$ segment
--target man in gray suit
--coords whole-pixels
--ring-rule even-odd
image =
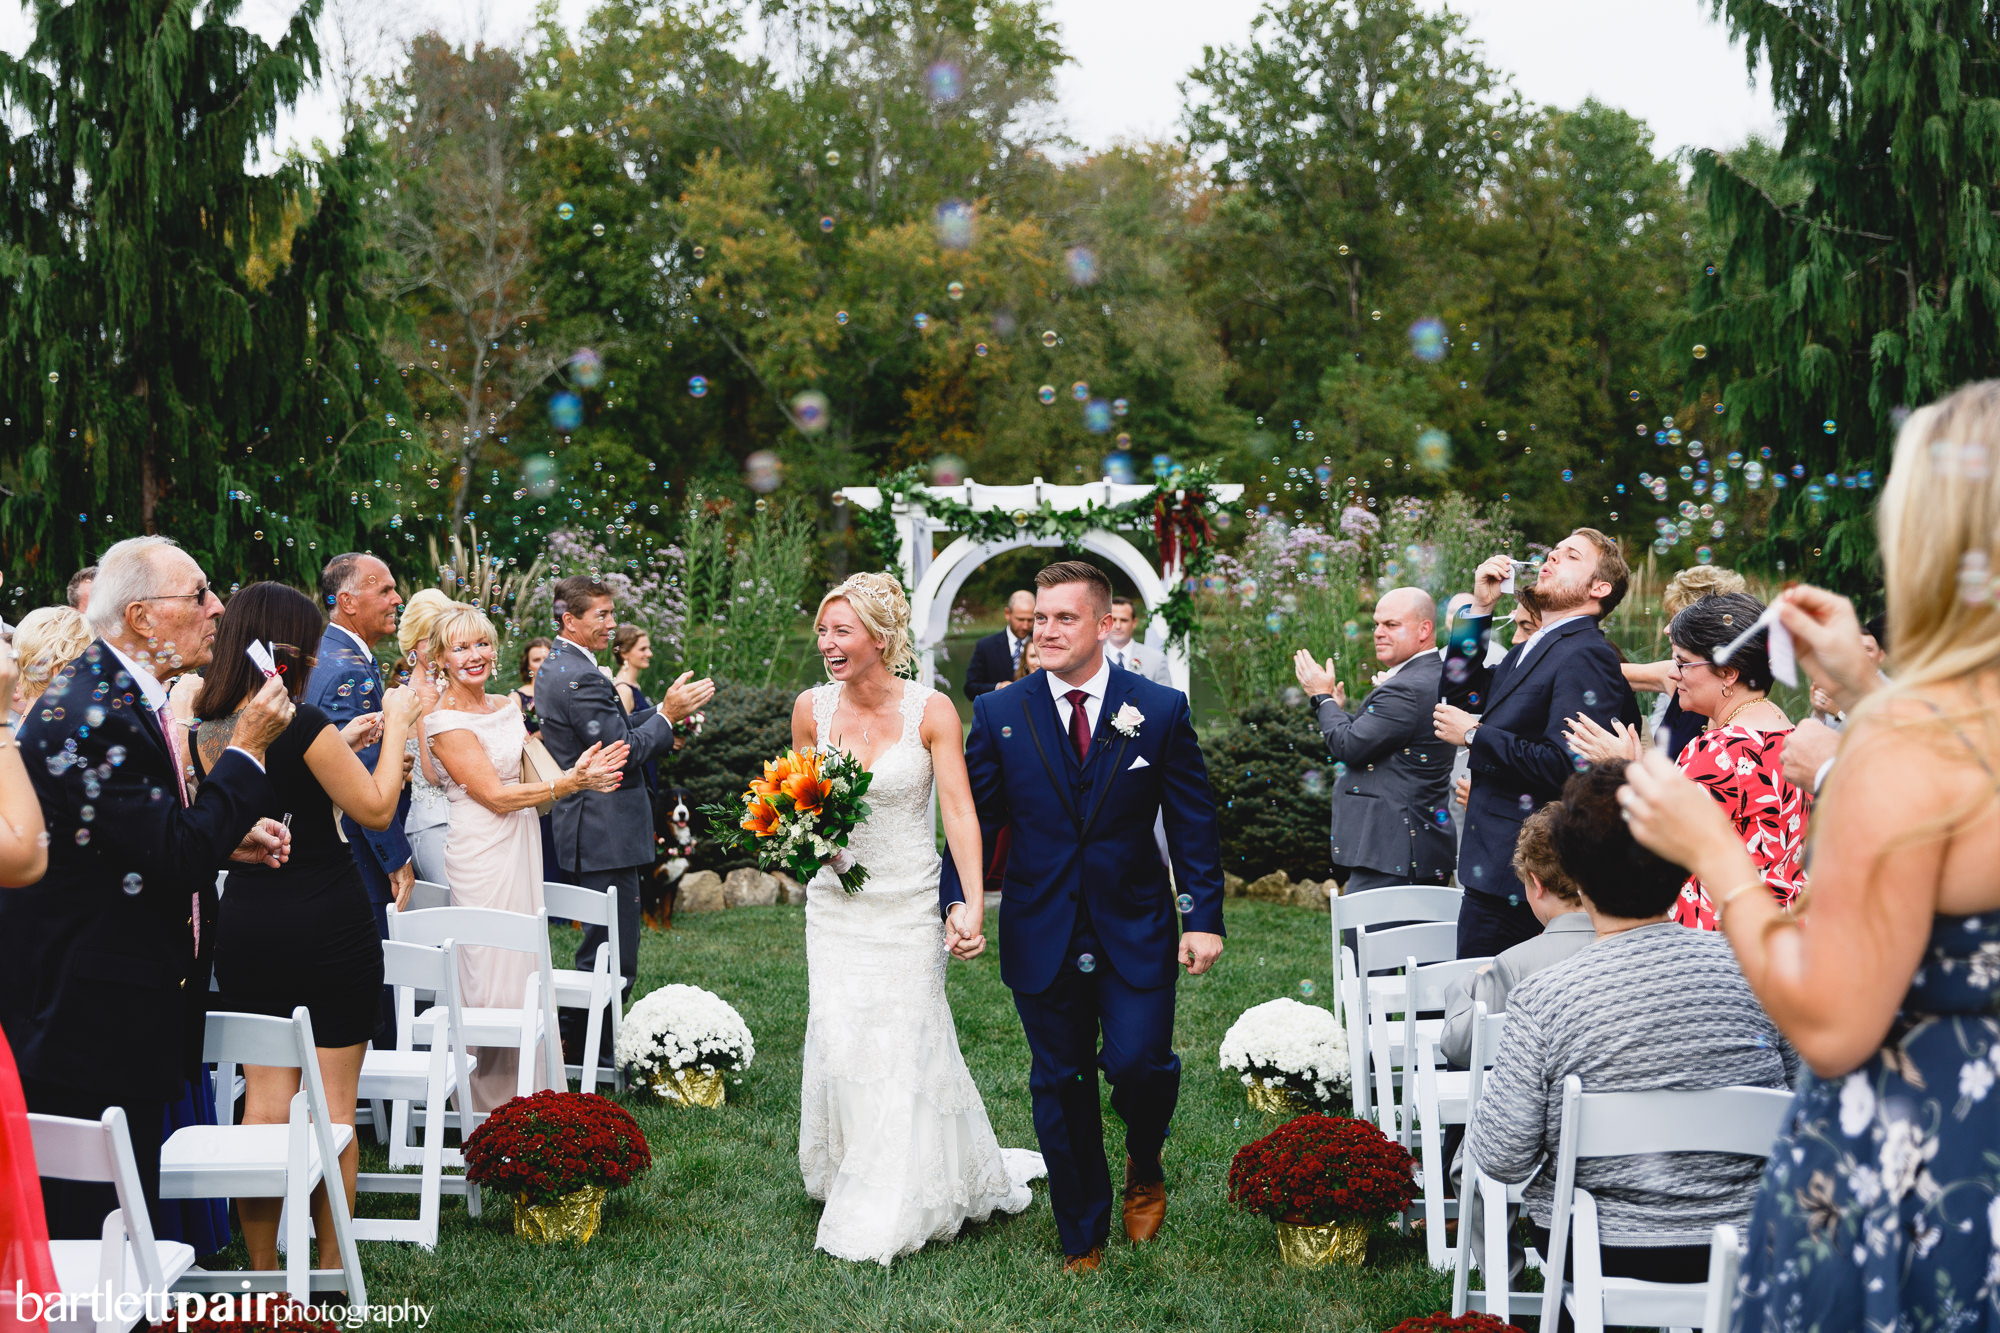
[[[619,890],[620,970],[628,996],[636,976],[640,930],[640,871],[653,863],[655,849],[651,807],[643,775],[644,764],[673,748],[673,727],[705,704],[715,693],[712,680],[695,681],[684,671],[657,708],[637,717],[627,716],[611,680],[601,671],[596,657],[608,644],[617,623],[610,589],[588,576],[574,576],[557,583],[554,595],[560,634],[536,675],[535,700],[542,740],[557,765],[571,767],[588,746],[624,741],[631,749],[620,787],[611,793],[580,792],[556,801],[552,824],[557,863],[574,884],[599,891],[614,886]],[[609,933],[601,926],[587,926],[574,965],[587,970]]]
[[[1120,596],[1112,599],[1112,630],[1105,643],[1105,658],[1114,665],[1137,673],[1156,683],[1174,687],[1165,653],[1159,649],[1138,642],[1135,638],[1138,624],[1135,606],[1131,599]]]
[[[1398,884],[1445,884],[1454,870],[1456,853],[1446,806],[1454,746],[1436,739],[1430,717],[1439,698],[1443,664],[1436,650],[1434,600],[1423,589],[1404,586],[1381,595],[1374,612],[1376,658],[1384,668],[1362,706],[1351,714],[1331,659],[1322,667],[1307,650],[1299,649],[1294,663],[1297,679],[1310,696],[1330,756],[1338,764],[1332,812],[1331,862],[1347,893]]]

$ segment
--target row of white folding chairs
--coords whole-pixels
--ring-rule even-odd
[[[1576,1075],[1564,1079],[1548,1254],[1543,1265],[1544,1290],[1540,1299],[1540,1327],[1551,1331],[1566,1307],[1579,1333],[1602,1333],[1607,1326],[1704,1329],[1707,1333],[1725,1333],[1740,1257],[1740,1242],[1733,1226],[1719,1225],[1712,1231],[1708,1279],[1698,1283],[1667,1283],[1604,1275],[1596,1199],[1575,1183],[1579,1160],[1700,1151],[1767,1158],[1790,1113],[1792,1094],[1786,1090],[1754,1087],[1585,1093]],[[1467,1153],[1463,1218],[1470,1218],[1476,1200],[1483,1202],[1484,1252],[1478,1259],[1488,1289],[1478,1293],[1469,1288],[1470,1226],[1461,1220],[1452,1308],[1455,1317],[1477,1308],[1504,1321],[1511,1319],[1506,1207],[1520,1198],[1520,1187],[1504,1185],[1479,1168]],[[1575,1277],[1564,1281],[1566,1261]]]
[[[588,1012],[581,1063],[565,1065],[566,1076],[578,1080],[582,1091],[595,1092],[603,1050],[615,1050],[623,1006],[623,982],[618,967],[621,941],[616,889],[593,890],[554,881],[544,881],[544,908],[550,920],[571,920],[606,929],[608,939],[598,947],[589,969],[550,968],[556,1008],[580,1008]],[[411,890],[410,910],[427,910],[453,906],[448,886],[418,879]],[[624,1084],[622,1069],[613,1068],[613,1086],[621,1091]]]
[[[1408,1124],[1403,1120],[1397,1090],[1410,1054],[1410,1040],[1420,1032],[1435,1038],[1442,1027],[1442,1018],[1421,1018],[1405,1004],[1405,979],[1391,969],[1404,967],[1410,957],[1422,964],[1457,961],[1456,921],[1464,893],[1460,889],[1428,885],[1387,886],[1333,898],[1331,906],[1331,938],[1336,977],[1335,1011],[1347,1034],[1354,1116],[1375,1122],[1408,1145]],[[1370,1017],[1377,1012],[1406,1014],[1405,1023],[1380,1030]],[[1341,937],[1344,931],[1354,931],[1354,949],[1343,947]]]

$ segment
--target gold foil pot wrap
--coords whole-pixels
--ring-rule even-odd
[[[1349,1267],[1360,1267],[1366,1258],[1369,1235],[1369,1222],[1349,1220],[1315,1226],[1281,1222],[1276,1223],[1281,1256],[1288,1266],[1311,1270],[1337,1263]]]
[[[592,1184],[552,1202],[543,1204],[527,1204],[518,1195],[515,1200],[514,1229],[517,1237],[544,1244],[573,1239],[579,1244],[588,1242],[597,1231],[606,1190],[602,1186]]]
[[[1291,1090],[1253,1075],[1246,1089],[1249,1106],[1255,1111],[1291,1118],[1305,1113],[1312,1108],[1305,1099]]]
[[[714,1109],[724,1105],[726,1093],[725,1077],[722,1072],[688,1068],[655,1070],[649,1081],[655,1095],[669,1104]]]

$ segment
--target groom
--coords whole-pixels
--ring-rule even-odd
[[[1065,1273],[1096,1270],[1110,1227],[1111,1185],[1103,1144],[1097,1073],[1101,1066],[1112,1084],[1111,1103],[1127,1128],[1123,1224],[1132,1241],[1150,1241],[1163,1223],[1166,1200],[1161,1153],[1178,1093],[1180,1064],[1172,1046],[1176,963],[1201,975],[1222,952],[1222,874],[1213,796],[1184,695],[1106,662],[1102,643],[1112,631],[1112,587],[1103,572],[1085,562],[1062,562],[1037,574],[1033,633],[1042,668],[1011,688],[978,697],[965,755],[986,844],[1013,826],[1000,929],[1002,979],[1013,991],[1032,1054],[1030,1083],[1037,1136],[1047,1166]],[[967,958],[984,944],[970,923],[953,860],[946,857],[939,893],[953,952]],[[1156,816],[1164,819],[1179,904],[1153,841]]]

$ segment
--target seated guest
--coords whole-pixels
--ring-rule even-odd
[[[208,664],[221,605],[196,562],[166,538],[147,535],[114,544],[99,564],[86,621],[98,638],[52,684],[19,736],[48,836],[48,873],[32,887],[0,893],[0,1021],[18,1062],[30,1111],[93,1120],[114,1104],[125,1111],[142,1191],[158,1218],[160,1135],[167,1101],[199,1065],[218,910],[215,883],[218,870],[283,856],[290,837],[281,824],[258,818],[275,798],[264,768],[264,749],[285,729],[293,710],[282,680],[267,681],[238,714],[234,744],[189,801],[167,698],[172,679]],[[110,1186],[50,1181],[44,1191],[52,1237],[95,1239],[116,1201]]]
[[[1550,835],[1558,861],[1577,886],[1596,940],[1569,959],[1522,979],[1507,997],[1508,1020],[1465,1144],[1468,1155],[1498,1181],[1527,1183],[1524,1200],[1539,1247],[1548,1254],[1554,1171],[1564,1078],[1576,1074],[1587,1092],[1789,1086],[1794,1057],[1746,984],[1726,941],[1713,932],[1685,930],[1671,919],[1684,873],[1635,842],[1617,803],[1626,765],[1608,762],[1571,777],[1550,817]],[[1717,1223],[1746,1224],[1762,1171],[1762,1160],[1728,1154],[1684,1153],[1665,1163],[1653,1157],[1580,1160],[1575,1183],[1596,1197],[1605,1274],[1674,1282],[1701,1282],[1707,1274],[1710,1231]]]
[[[24,720],[30,708],[64,667],[81,655],[91,638],[80,612],[65,606],[37,608],[26,614],[14,629],[13,648],[20,672],[13,695],[13,705],[17,720]]]
[[[1510,863],[1521,823],[1532,810],[1556,797],[1575,767],[1564,733],[1566,721],[1581,711],[1602,722],[1638,723],[1637,704],[1621,673],[1618,656],[1600,628],[1625,596],[1631,573],[1617,541],[1596,529],[1578,528],[1551,549],[1532,586],[1541,626],[1496,667],[1486,668],[1476,645],[1489,638],[1492,610],[1514,568],[1509,556],[1495,555],[1476,570],[1473,614],[1452,632],[1455,643],[1472,642],[1473,652],[1454,651],[1454,661],[1464,661],[1466,702],[1478,697],[1481,714],[1445,701],[1433,711],[1437,739],[1468,747],[1471,782],[1457,875],[1466,891],[1459,917],[1459,957],[1492,956],[1541,932]]]
[[[975,645],[967,669],[964,683],[966,698],[973,699],[990,692],[1001,684],[1021,678],[1019,669],[1025,649],[1031,641],[1034,619],[1034,593],[1025,590],[1012,593],[1007,604],[1005,624],[1000,632],[981,638]]]
[[[1547,805],[1524,821],[1513,859],[1514,870],[1526,888],[1529,905],[1544,926],[1543,934],[1507,949],[1464,981],[1447,1009],[1445,1024],[1439,1039],[1439,1051],[1453,1068],[1465,1069],[1469,1064],[1475,1002],[1484,1002],[1490,1014],[1505,1012],[1511,989],[1527,976],[1567,959],[1597,938],[1590,918],[1582,906],[1579,892],[1556,857],[1551,835],[1556,807]]]
[[[1764,604],[1745,592],[1703,598],[1681,611],[1669,625],[1668,636],[1673,649],[1673,676],[1680,706],[1688,715],[1707,719],[1707,727],[1682,750],[1677,761],[1682,771],[1702,785],[1728,814],[1779,904],[1791,904],[1804,886],[1803,850],[1812,797],[1784,776],[1784,754],[1792,724],[1782,709],[1767,697],[1773,681],[1764,633],[1735,649],[1726,666],[1714,663],[1715,653],[1743,633],[1763,612]],[[1610,734],[1590,718],[1578,717],[1571,726],[1572,747],[1587,760],[1636,759],[1640,750],[1637,729]],[[1676,920],[1691,928],[1714,929],[1715,911],[1703,884],[1690,876],[1675,912]]]
[[[1454,747],[1433,736],[1432,711],[1440,696],[1442,663],[1436,651],[1435,602],[1423,589],[1408,586],[1384,593],[1374,607],[1375,658],[1385,668],[1362,706],[1351,712],[1331,659],[1321,666],[1305,648],[1294,654],[1295,676],[1310,696],[1330,759],[1345,767],[1332,797],[1331,864],[1347,893],[1393,885],[1447,883],[1455,865],[1455,848],[1446,810]]]
[[[420,705],[413,691],[398,687],[377,700],[382,709],[382,736],[371,773],[325,711],[301,702],[265,755],[271,793],[258,812],[281,821],[293,831],[289,857],[281,867],[232,867],[216,933],[217,1008],[289,1018],[299,1004],[308,1007],[330,1116],[337,1123],[353,1126],[362,1058],[379,1025],[384,962],[374,916],[354,853],[341,837],[336,810],[365,829],[380,830],[399,817],[405,738]],[[268,643],[294,701],[308,690],[321,623],[317,609],[307,596],[279,583],[252,584],[233,595],[217,630],[215,660],[203,676],[195,758],[200,771],[216,771],[240,724],[241,711],[267,682],[245,652],[252,642]],[[283,1125],[300,1084],[300,1070],[246,1065],[245,1125]],[[236,1202],[252,1269],[276,1269],[281,1199],[239,1198]],[[312,1205],[321,1268],[338,1268],[331,1209],[321,1186]],[[343,1152],[340,1165],[351,1215],[358,1164],[358,1138]]]
[[[1664,735],[1667,752],[1676,758],[1702,728],[1703,719],[1686,713],[1679,702],[1672,658],[1648,663],[1625,663],[1622,668],[1626,681],[1635,691],[1655,693],[1658,697],[1650,722],[1656,736]],[[1669,621],[1703,597],[1747,591],[1747,583],[1739,573],[1715,565],[1698,565],[1681,570],[1671,579],[1662,594],[1662,608]]]

